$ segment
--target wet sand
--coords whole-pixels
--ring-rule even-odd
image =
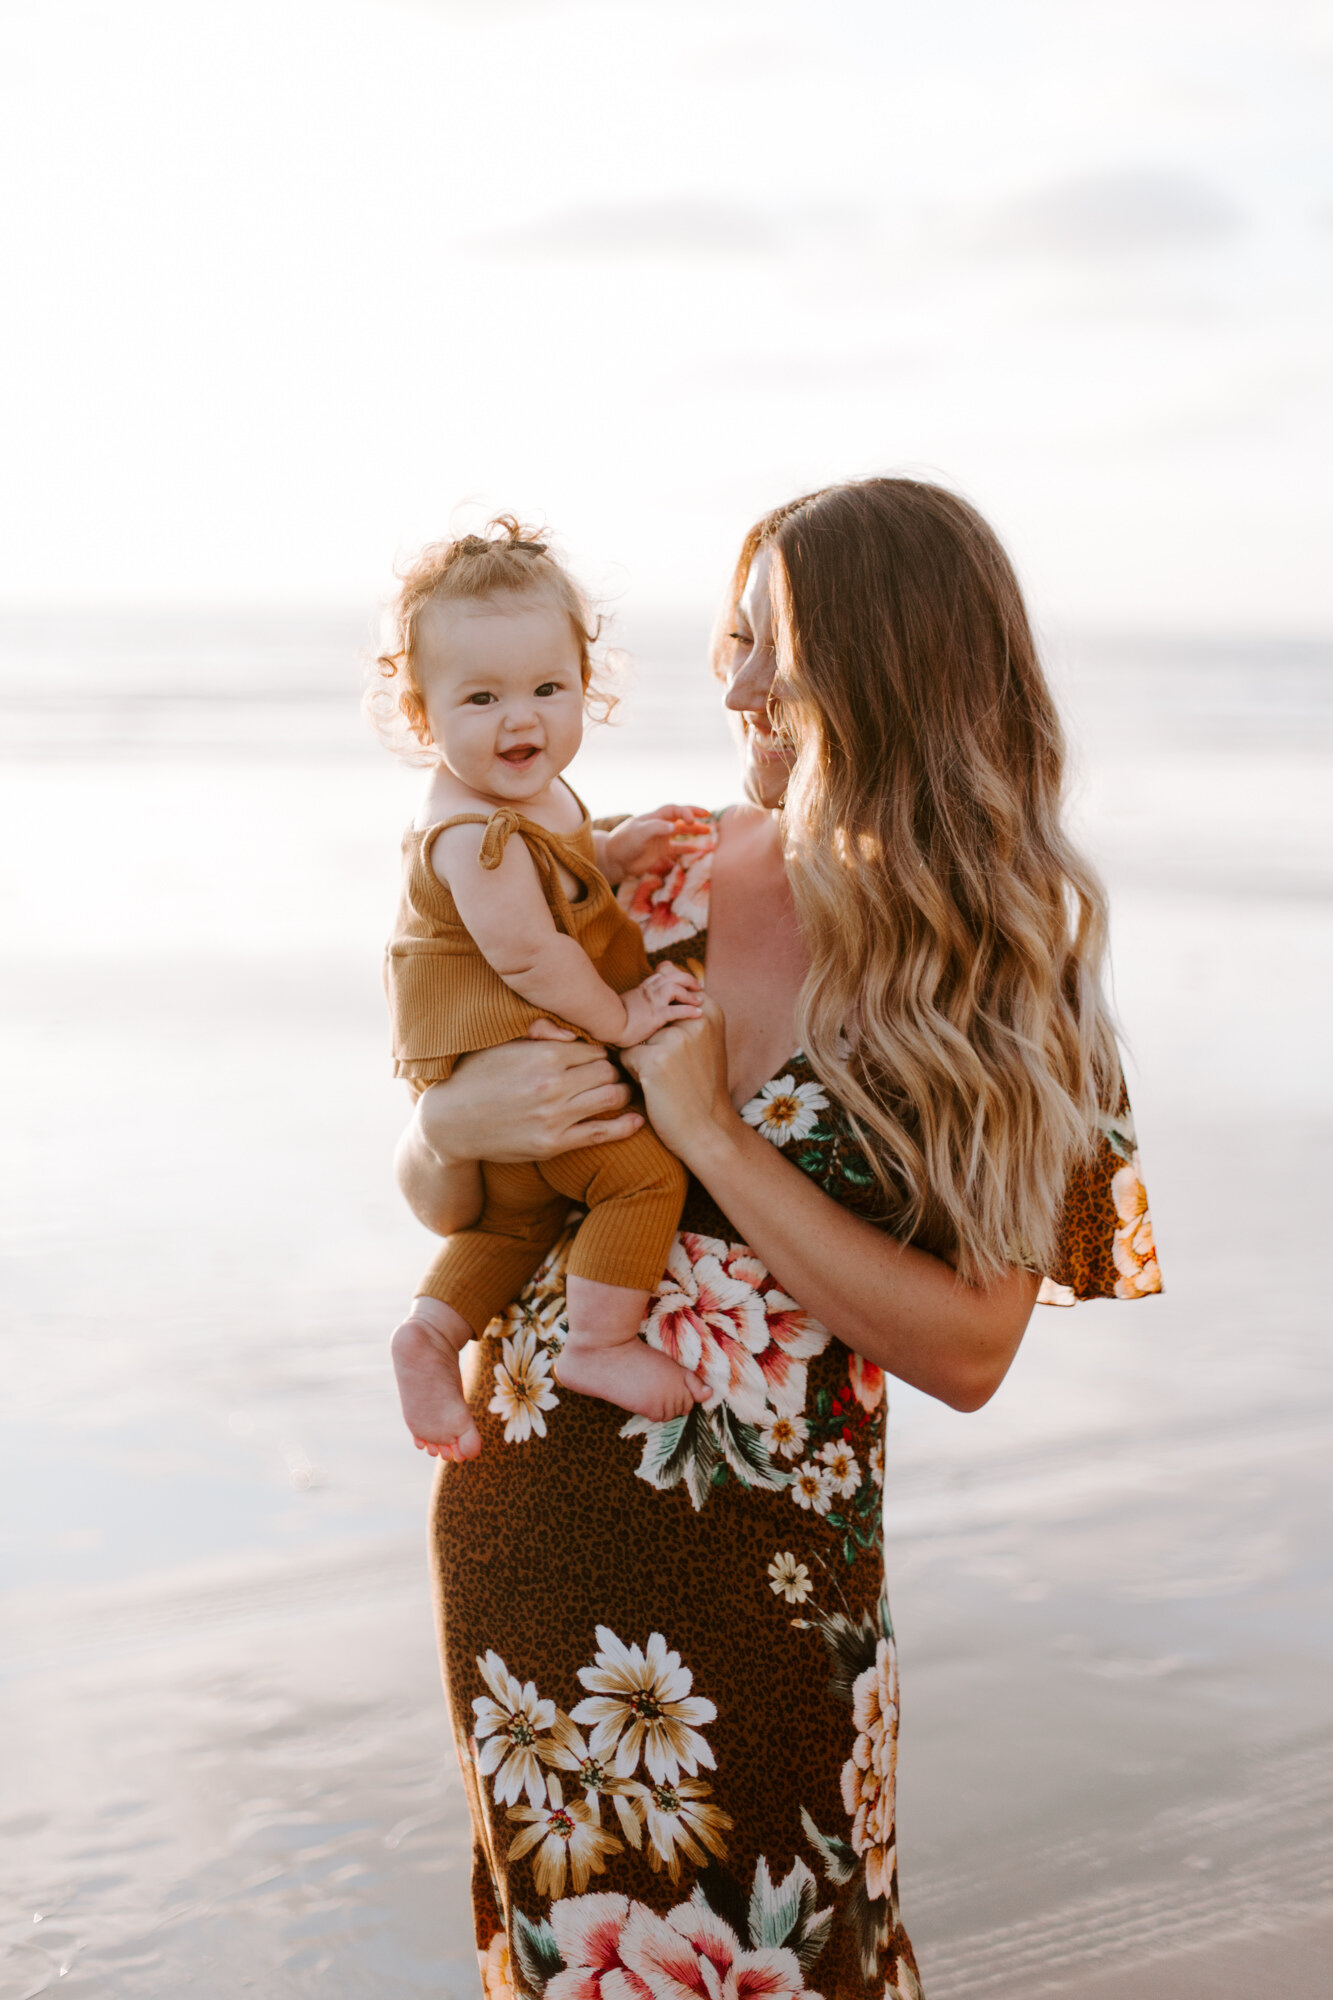
[[[149,690],[136,704],[80,705],[78,754],[56,756],[60,728],[23,707],[28,756],[6,767],[0,830],[15,868],[3,940],[5,1411],[1,1457],[0,1994],[358,1996],[476,1994],[467,1912],[465,1813],[438,1692],[424,1554],[427,1469],[401,1434],[382,1346],[421,1248],[387,1172],[403,1106],[385,1075],[377,957],[413,782],[375,758],[337,703],[193,703]],[[1161,1301],[1040,1312],[1004,1391],[970,1418],[898,1390],[886,1487],[889,1574],[904,1673],[900,1833],[904,1908],[933,2000],[1266,1992],[1317,2000],[1333,1883],[1328,1482],[1330,1414],[1324,1255],[1333,1173],[1333,1066],[1324,1025],[1333,951],[1333,736],[1323,678],[1089,651],[1069,690],[1087,744],[1084,823],[1115,892],[1117,993],[1133,1046],[1132,1086],[1168,1289]],[[595,743],[579,781],[595,807],[730,796],[724,742],[663,667],[623,736]],[[1111,756],[1125,714],[1140,730]]]

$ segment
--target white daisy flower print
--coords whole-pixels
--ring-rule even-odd
[[[760,1438],[771,1456],[780,1456],[789,1459],[799,1456],[808,1437],[808,1427],[802,1415],[787,1415],[776,1412],[767,1412],[757,1425]]]
[[[700,1782],[682,1778],[673,1784],[645,1785],[635,1780],[629,1786],[633,1808],[643,1819],[648,1837],[648,1860],[656,1872],[666,1869],[673,1884],[680,1882],[683,1863],[706,1866],[710,1854],[720,1857],[726,1856],[725,1833],[735,1825],[730,1815],[708,1802],[712,1788]]]
[[[525,1790],[533,1807],[541,1807],[547,1796],[545,1775],[539,1750],[538,1736],[552,1728],[556,1712],[554,1702],[539,1698],[533,1682],[520,1683],[500,1657],[492,1650],[476,1663],[490,1695],[474,1698],[475,1736],[479,1745],[478,1768],[483,1775],[494,1776],[494,1795],[499,1804],[514,1804]]]
[[[818,1455],[827,1470],[831,1492],[838,1497],[849,1497],[857,1491],[861,1481],[861,1471],[858,1461],[848,1445],[835,1441],[826,1444]]]
[[[506,1442],[523,1442],[534,1433],[545,1436],[546,1429],[543,1412],[557,1406],[558,1400],[552,1389],[552,1357],[539,1343],[534,1328],[528,1327],[514,1337],[503,1339],[502,1361],[493,1368],[496,1390],[488,1408],[505,1419],[504,1438]]]
[[[618,1777],[632,1776],[641,1755],[648,1774],[659,1784],[675,1784],[682,1770],[696,1777],[700,1763],[714,1768],[714,1755],[697,1726],[717,1719],[713,1702],[691,1694],[692,1674],[659,1633],[651,1633],[646,1650],[626,1645],[605,1626],[596,1627],[599,1649],[594,1666],[579,1668],[578,1677],[591,1693],[570,1712],[573,1722],[591,1726],[590,1749],[593,1757],[604,1758],[614,1752],[614,1770]]]
[[[567,1869],[576,1895],[584,1894],[591,1874],[605,1872],[606,1856],[622,1851],[619,1839],[602,1828],[597,1808],[584,1796],[565,1803],[559,1780],[554,1774],[549,1777],[546,1802],[541,1805],[511,1807],[509,1817],[524,1828],[509,1845],[509,1857],[512,1861],[532,1852],[533,1875],[539,1895],[558,1901],[565,1893]]]
[[[768,1566],[769,1587],[775,1595],[783,1597],[788,1604],[802,1604],[810,1596],[813,1587],[807,1565],[799,1563],[792,1552],[780,1552],[775,1555]]]
[[[796,1084],[793,1076],[789,1074],[766,1084],[756,1097],[743,1107],[741,1116],[766,1138],[779,1147],[784,1146],[792,1139],[803,1139],[813,1131],[818,1122],[819,1113],[828,1107],[828,1096],[814,1083]]]
[[[794,1503],[800,1507],[821,1516],[829,1512],[833,1502],[833,1490],[828,1468],[821,1464],[807,1460],[797,1467],[789,1490]]]

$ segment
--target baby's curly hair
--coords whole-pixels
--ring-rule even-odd
[[[418,625],[422,609],[433,600],[475,600],[529,593],[547,593],[568,616],[579,655],[586,712],[596,720],[607,720],[617,699],[604,683],[605,665],[593,655],[604,623],[585,593],[554,553],[543,531],[523,526],[511,513],[491,519],[482,535],[471,533],[427,545],[399,574],[400,589],[392,607],[394,649],[380,653],[368,669],[363,705],[384,746],[410,762],[430,763],[433,746],[423,697],[413,668]]]

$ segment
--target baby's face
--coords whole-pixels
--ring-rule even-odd
[[[534,592],[483,600],[431,601],[418,620],[415,666],[433,740],[448,768],[472,790],[506,801],[520,802],[538,797],[573,759],[582,741],[583,699],[579,655],[568,615],[551,597]]]

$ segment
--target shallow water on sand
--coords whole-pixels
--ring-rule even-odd
[[[382,1996],[476,1992],[466,1899],[466,1819],[436,1680],[422,1528],[429,1472],[400,1432],[383,1346],[423,1242],[392,1189],[388,1159],[405,1106],[386,1076],[378,961],[414,781],[365,745],[350,699],[317,691],[342,637],[314,632],[282,650],[278,697],[256,645],[227,634],[182,684],[169,648],[114,646],[94,631],[37,680],[23,666],[37,636],[11,633],[0,836],[8,873],[3,943],[5,1414],[1,1421],[0,1994]],[[1158,1301],[1039,1313],[1008,1384],[987,1411],[963,1418],[899,1389],[886,1491],[889,1572],[905,1672],[900,1831],[904,1903],[933,2000],[1099,1993],[1130,1972],[1136,1994],[1211,1992],[1236,1971],[1295,2000],[1320,1990],[1300,1955],[1333,1886],[1327,1685],[1333,1660],[1325,1506],[1331,1409],[1323,1249],[1332,1184],[1333,1066],[1326,1030],[1333,927],[1333,663],[1316,649],[1083,648],[1062,683],[1083,752],[1082,826],[1114,889],[1116,985],[1168,1294]],[[669,634],[645,658],[624,730],[594,738],[574,776],[595,810],[731,796],[728,750],[702,677]]]

